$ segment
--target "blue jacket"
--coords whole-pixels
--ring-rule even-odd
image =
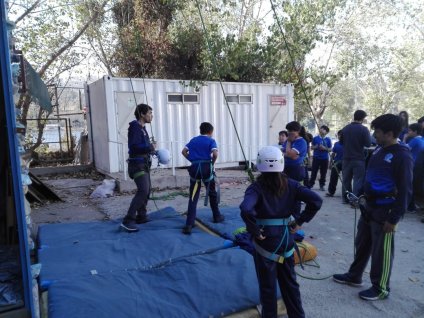
[[[417,136],[409,140],[408,144],[407,144],[411,151],[414,162],[415,162],[420,153],[424,151],[424,138],[421,136]]]
[[[371,156],[367,168],[364,187],[365,196],[367,197],[367,204],[374,220],[381,222],[389,221],[392,224],[397,224],[400,219],[404,214],[409,203],[412,193],[413,167],[413,160],[408,147],[398,144],[385,147],[377,147]]]
[[[335,155],[334,160],[335,162],[342,161],[343,159],[343,145],[339,143],[341,142],[336,142],[333,147],[332,151]]]
[[[288,179],[288,187],[286,191],[281,197],[277,197],[263,190],[259,183],[255,182],[246,189],[244,199],[240,206],[241,216],[245,223],[247,231],[255,237],[259,235],[262,227],[256,224],[256,218],[265,219],[273,219],[294,217],[298,225],[302,225],[305,222],[309,222],[321,207],[322,203],[322,198],[317,194],[293,180]],[[278,245],[283,233],[283,226],[268,226],[263,229],[262,234],[268,238],[260,242],[257,239],[257,243],[266,249],[271,249]],[[307,202],[304,211],[298,215],[293,214],[297,201]],[[293,235],[290,236],[289,248],[293,243]]]
[[[135,120],[129,123],[128,134],[128,150],[130,161],[144,161],[146,158],[141,157],[143,156],[145,157],[150,154],[155,150],[150,142],[150,139],[147,131],[145,127],[143,127],[139,124],[137,120]]]

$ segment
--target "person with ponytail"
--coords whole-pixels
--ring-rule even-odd
[[[240,206],[241,216],[246,225],[246,229],[251,235],[254,248],[254,261],[258,279],[262,311],[262,317],[277,317],[277,297],[276,289],[278,284],[287,310],[288,318],[300,318],[305,317],[299,289],[294,268],[294,233],[299,230],[303,223],[310,221],[321,207],[322,203],[321,197],[311,190],[303,186],[298,182],[289,178],[283,173],[284,167],[284,158],[280,150],[274,146],[266,146],[259,151],[257,159],[257,168],[261,173],[255,182],[247,188],[243,201]],[[296,213],[295,207],[301,201],[307,203],[302,213]]]

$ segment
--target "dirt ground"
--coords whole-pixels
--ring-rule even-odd
[[[359,219],[359,212],[346,205],[342,204],[340,190],[334,198],[324,198],[323,207],[309,224],[304,225],[307,240],[318,248],[318,256],[316,260],[320,267],[305,266],[305,270],[297,268],[303,303],[307,317],[339,318],[344,316],[350,318],[361,317],[424,317],[424,224],[419,221],[424,217],[422,213],[406,214],[398,227],[395,240],[395,258],[391,281],[391,294],[388,300],[369,302],[361,300],[356,294],[363,289],[336,284],[331,278],[323,279],[333,274],[346,272],[353,258],[353,240],[355,220]],[[90,199],[89,196],[102,181],[99,177],[81,175],[77,178],[68,176],[41,177],[64,201],[33,206],[31,218],[34,224],[51,223],[99,221],[124,217],[134,192],[116,193],[109,198]],[[238,170],[217,170],[221,183],[221,206],[239,206],[249,182],[245,172]],[[154,200],[150,200],[148,210],[153,211],[163,207],[170,206],[180,212],[186,212],[188,188],[163,189],[163,185],[153,193]],[[159,184],[160,180],[172,173],[167,168],[152,173],[152,185]],[[364,288],[369,288],[369,266],[364,275]],[[177,171],[177,177],[185,177],[186,171]],[[135,188],[131,181],[127,181],[129,186]],[[323,198],[324,192],[316,190]]]

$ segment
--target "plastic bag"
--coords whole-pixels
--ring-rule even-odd
[[[90,196],[90,198],[105,198],[113,195],[113,194],[116,184],[114,179],[105,179],[102,184],[97,187]]]

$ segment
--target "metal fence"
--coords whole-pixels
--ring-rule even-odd
[[[53,110],[48,119],[43,119],[35,118],[37,113],[35,108],[34,114],[27,119],[28,123],[27,125],[26,142],[27,147],[29,148],[36,143],[39,132],[39,125],[40,121],[45,121],[45,124],[40,146],[35,150],[38,154],[38,160],[40,163],[61,162],[79,162],[79,160],[75,160],[75,156],[78,156],[79,147],[78,146],[82,134],[86,131],[85,110],[83,106],[84,96],[83,97],[84,89],[77,87],[60,87],[53,85],[48,85],[53,106]]]

